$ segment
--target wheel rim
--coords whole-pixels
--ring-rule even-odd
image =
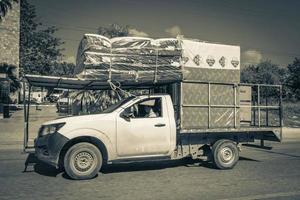
[[[221,161],[228,164],[232,162],[233,161],[235,156],[234,157],[234,153],[232,149],[228,147],[223,147],[225,148],[222,148],[219,155],[220,155],[220,157]]]
[[[75,169],[79,171],[80,172],[86,172],[90,170],[95,164],[95,160],[93,154],[89,153],[91,152],[81,151],[83,152],[80,152],[75,155],[74,164]]]

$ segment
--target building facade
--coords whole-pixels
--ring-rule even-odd
[[[2,112],[4,117],[9,117],[9,107],[4,105],[11,102],[16,102],[18,94],[10,94],[10,87],[9,83],[6,78],[7,77],[5,68],[7,65],[15,67],[14,72],[16,77],[19,77],[19,55],[20,33],[20,3],[12,2],[12,8],[8,10],[6,15],[0,23],[0,118],[2,118]]]
[[[0,66],[4,63],[11,65],[14,65],[16,68],[16,73],[18,76],[19,66],[19,54],[20,32],[20,3],[13,3],[13,5],[12,9],[9,9],[7,14],[4,18],[0,23]]]

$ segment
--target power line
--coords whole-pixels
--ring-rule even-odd
[[[79,31],[92,31],[94,32],[98,30],[95,27],[94,29],[90,28],[86,28],[78,26],[74,26],[59,24],[53,24],[45,23],[41,25],[43,26],[47,26],[45,27],[53,26],[57,27],[57,28],[70,30]]]
[[[291,56],[300,57],[300,54],[299,53],[283,51],[278,51],[268,50],[264,50],[259,48],[247,46],[248,45],[244,45],[240,47],[244,48],[245,48],[245,47],[252,50],[256,50],[260,53],[264,53],[280,55],[286,55]],[[59,37],[62,39],[68,41],[74,41],[79,43],[81,39],[82,38],[78,39],[63,37]],[[245,52],[244,50],[243,52]]]
[[[79,43],[81,40],[82,39],[72,39],[68,38],[60,37],[62,40],[71,41],[75,41]]]
[[[84,26],[72,26],[60,23],[56,24],[52,23],[45,23],[41,26],[56,26],[61,29],[64,29],[74,31],[90,31],[97,32],[97,28],[92,28]],[[260,50],[258,51],[262,52],[280,55],[282,54],[292,56],[300,56],[300,54],[295,52],[290,52],[284,51],[286,52],[280,51],[268,50],[264,50],[256,47],[245,45],[243,45],[242,48],[243,48],[247,47],[245,48]],[[63,38],[64,40],[69,41],[80,41],[80,38],[79,40],[68,38]]]
[[[84,26],[72,26],[61,23],[56,24],[52,23],[45,23],[41,26],[58,26],[58,28],[63,29],[74,31],[91,31],[96,32],[97,30],[96,28],[92,28]],[[242,48],[246,48],[250,49],[257,50],[262,53],[267,53],[281,55],[286,55],[291,56],[300,57],[300,54],[295,52],[280,51],[268,50],[264,50],[256,47],[245,45],[242,46]],[[70,41],[74,41],[80,43],[78,42],[82,39],[76,39],[63,37],[59,37],[63,39],[63,40]]]

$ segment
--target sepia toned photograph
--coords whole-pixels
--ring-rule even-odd
[[[113,0],[0,0],[0,200],[100,199],[113,200],[272,200],[300,200],[300,0]]]

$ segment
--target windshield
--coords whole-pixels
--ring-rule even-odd
[[[123,99],[116,103],[108,107],[108,108],[101,112],[102,113],[110,113],[112,112],[126,103],[135,98],[135,96],[130,96],[132,97],[129,97],[125,99]]]

